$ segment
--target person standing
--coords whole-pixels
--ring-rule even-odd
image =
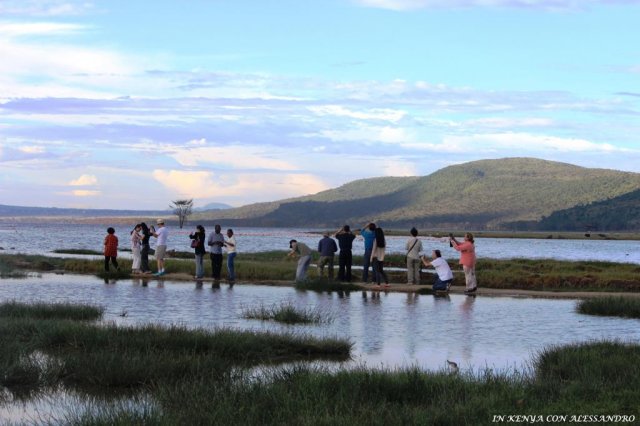
[[[142,237],[139,232],[141,231],[141,224],[137,224],[131,232],[131,247],[133,259],[132,264],[132,273],[136,274],[140,273],[141,257],[141,247]]]
[[[107,230],[107,234],[104,240],[104,268],[106,272],[109,272],[109,263],[111,262],[116,269],[119,270],[117,259],[117,255],[118,239],[116,235],[115,237],[115,232],[114,228],[110,227]]]
[[[440,250],[432,250],[432,259],[429,263],[425,255],[421,258],[424,265],[427,266],[433,266],[435,269],[437,274],[437,278],[432,288],[435,291],[449,291],[454,277],[452,272],[446,260],[442,258]]]
[[[383,277],[385,282],[385,287],[389,286],[388,276],[384,271],[384,263],[385,251],[386,243],[384,233],[382,228],[376,226],[375,231],[375,238],[371,254],[371,261],[373,265],[376,279],[376,284],[380,287]]]
[[[369,282],[369,267],[372,266],[372,277],[371,282],[376,281],[376,276],[375,267],[372,265],[370,260],[375,238],[375,233],[376,225],[373,223],[369,223],[361,229],[360,233],[364,240],[364,248],[363,265],[362,282],[366,284]]]
[[[157,224],[159,228],[157,231],[152,227],[151,231],[151,235],[158,239],[156,245],[155,256],[156,257],[158,272],[154,275],[161,276],[165,274],[165,260],[167,252],[168,230],[165,226],[164,219],[157,219]]]
[[[465,281],[466,285],[465,294],[473,294],[477,289],[477,283],[475,271],[476,259],[474,240],[472,233],[466,233],[463,242],[459,243],[451,233],[450,236],[450,242],[454,249],[460,252],[460,264],[462,265],[465,276]]]
[[[192,242],[192,246],[194,249],[196,270],[195,277],[196,279],[200,279],[204,277],[204,255],[206,252],[204,244],[206,240],[206,235],[204,227],[201,225],[197,225],[195,232],[190,234],[189,238],[193,240]]]
[[[210,256],[212,268],[212,276],[215,281],[219,281],[221,277],[222,262],[223,260],[222,248],[224,245],[224,237],[221,233],[221,226],[217,223],[214,228],[215,232],[209,236],[208,245],[211,247],[210,252]]]
[[[339,249],[340,247],[339,259],[338,280],[341,281],[351,282],[352,278],[352,244],[355,236],[351,231],[349,225],[344,225],[342,229],[335,234],[335,237],[338,241]]]
[[[224,243],[227,250],[227,261],[228,279],[230,283],[235,283],[235,269],[234,264],[235,258],[237,254],[237,249],[236,240],[232,229],[227,229],[227,239]]]
[[[297,267],[295,281],[302,281],[306,279],[306,273],[311,261],[311,250],[306,244],[298,242],[294,239],[289,241],[289,246],[291,250],[288,254],[288,256],[293,257],[299,256]]]
[[[338,248],[336,244],[335,240],[329,237],[329,233],[325,233],[321,239],[318,244],[318,251],[320,254],[320,258],[318,262],[318,274],[320,278],[322,278],[325,265],[329,266],[328,267],[328,278],[333,281],[334,275],[334,255]]]
[[[410,285],[420,285],[420,273],[421,265],[420,252],[423,250],[422,243],[418,237],[417,239],[418,231],[414,226],[410,231],[411,236],[406,243],[405,248],[407,251],[406,259],[407,269],[407,283]]]
[[[149,228],[144,221],[140,225],[142,234],[140,256],[141,258],[140,269],[142,273],[150,273],[151,271],[148,258],[150,250],[150,242],[151,233]]]

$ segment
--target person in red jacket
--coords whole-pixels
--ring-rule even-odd
[[[110,226],[107,230],[107,235],[104,240],[105,271],[108,272],[109,270],[109,263],[111,262],[116,269],[119,270],[117,259],[117,255],[118,239],[115,235],[115,230]]]
[[[477,282],[475,272],[476,259],[474,241],[473,235],[470,233],[465,233],[464,242],[460,243],[450,234],[450,241],[452,246],[455,250],[459,251],[461,255],[459,263],[463,266],[463,270],[465,274],[465,279],[466,285],[465,294],[473,294],[477,289]]]

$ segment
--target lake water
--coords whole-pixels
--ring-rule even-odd
[[[181,283],[166,281],[121,280],[110,284],[91,276],[44,274],[40,277],[0,280],[0,301],[89,303],[106,307],[105,320],[124,325],[151,323],[158,324],[182,324],[188,327],[246,329],[310,334],[318,337],[335,336],[353,341],[353,360],[346,365],[358,365],[396,367],[416,365],[424,368],[437,370],[445,367],[447,359],[455,361],[463,368],[480,369],[487,367],[501,369],[525,366],[539,350],[550,345],[599,339],[640,340],[640,320],[588,316],[575,313],[576,300],[558,300],[504,297],[472,297],[455,294],[445,297],[412,294],[356,291],[346,294],[299,291],[292,287],[276,287],[239,283],[232,287],[224,284],[213,290],[210,284]],[[243,319],[243,312],[255,307],[279,305],[284,303],[320,311],[331,322],[314,325],[285,325],[270,321]]]
[[[594,240],[522,239],[488,238],[478,238],[476,242],[476,251],[479,257],[502,259],[513,258],[550,258],[562,260],[600,260],[640,264],[640,241]],[[102,251],[106,227],[101,225],[53,224],[14,224],[0,221],[0,253],[47,254],[56,249],[86,249]],[[307,244],[312,248],[316,248],[320,237],[306,229],[262,228],[235,228],[239,252],[258,252],[274,250],[287,250],[289,239],[296,239]],[[193,231],[190,227],[182,230],[170,227],[169,248],[181,251],[190,251],[188,234]],[[450,247],[447,241],[439,238],[421,237],[427,255],[434,249],[441,249],[444,258],[458,258],[458,253]],[[389,236],[388,241],[388,253],[404,253],[407,237],[397,237]],[[120,240],[120,248],[129,248],[129,239],[130,227],[115,227],[116,233]],[[364,251],[362,238],[358,237],[354,242],[354,254],[361,255]]]

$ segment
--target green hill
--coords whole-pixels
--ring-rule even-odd
[[[609,199],[640,189],[640,174],[602,169],[590,169],[568,164],[529,158],[506,158],[494,160],[483,160],[447,167],[427,176],[421,177],[363,179],[318,194],[268,203],[261,203],[223,211],[201,213],[200,219],[232,221],[240,225],[269,226],[297,226],[336,227],[346,223],[358,225],[373,219],[388,227],[418,226],[422,228],[511,229],[515,225],[539,221],[557,211]]]
[[[533,230],[566,231],[591,231],[596,232],[625,231],[636,231],[640,229],[640,190],[636,190],[618,197],[585,205],[581,205],[568,209],[557,211],[528,227]]]

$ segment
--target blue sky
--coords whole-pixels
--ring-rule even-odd
[[[196,198],[196,205],[222,201],[235,206],[319,192],[356,179],[378,176],[426,175],[449,165],[480,159],[524,156],[640,173],[640,0],[371,0],[279,1],[250,0],[141,1],[0,0],[0,203],[39,206],[148,209],[165,208],[174,198]]]

